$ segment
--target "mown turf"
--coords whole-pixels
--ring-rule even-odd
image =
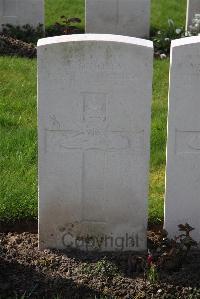
[[[0,144],[0,210],[0,220],[5,220],[14,221],[18,219],[32,219],[37,217],[37,153],[36,110],[36,60],[31,60],[19,58],[0,57],[0,135],[1,139]],[[163,220],[163,206],[165,159],[166,133],[167,105],[168,83],[168,75],[169,59],[164,61],[156,60],[154,63],[154,74],[153,93],[152,116],[151,157],[150,187],[149,204],[149,216],[150,222],[158,222]],[[168,18],[175,20],[178,26],[184,26],[186,0],[152,0],[152,25],[157,28],[164,28]],[[59,16],[64,15],[68,17],[80,17],[82,21],[81,27],[84,23],[84,0],[76,0],[72,1],[68,0],[46,0],[46,24],[51,24],[60,18]]]
[[[83,30],[84,26],[85,13],[84,10],[84,4],[85,0],[45,0],[45,8],[46,16],[45,20],[47,26],[52,24],[60,20],[60,17],[64,15],[66,17],[78,17],[80,18],[82,22],[80,26]]]
[[[151,7],[152,11],[151,16],[151,25],[152,27],[157,29],[158,30],[166,28],[168,19],[172,19],[175,23],[177,27],[177,28],[186,26],[185,25],[186,11],[186,6],[187,0],[152,0],[151,3],[152,3]]]
[[[0,150],[1,154],[0,159],[0,187],[1,191],[0,198],[0,219],[16,219],[37,217],[37,177],[36,168],[37,158],[36,109],[36,60],[32,60],[17,58],[0,57],[0,91],[1,95],[0,102],[0,116],[1,134]],[[153,90],[154,92],[152,110],[152,131],[151,154],[150,214],[151,222],[157,222],[163,218],[163,201],[164,179],[165,152],[166,132],[167,97],[168,81],[168,60],[164,61],[155,61],[154,83]]]
[[[163,29],[167,27],[167,23],[168,19],[173,19],[177,27],[184,27],[185,22],[186,4],[187,0],[151,0],[151,27],[158,29]],[[84,28],[85,14],[85,0],[45,0],[46,25],[50,25],[59,20],[60,16],[64,15],[67,17],[78,17],[83,21],[80,25],[82,29]]]
[[[0,143],[0,191],[0,220],[23,218],[31,218],[36,216],[37,212],[37,191],[36,168],[36,144],[37,140],[36,135],[36,61],[32,60],[16,58],[0,57],[0,134],[1,138]]]
[[[149,221],[160,223],[163,219],[164,196],[165,172],[165,162],[166,160],[165,155],[166,151],[167,119],[168,88],[169,59],[163,61],[157,60],[154,61],[154,69],[153,92],[152,115],[151,144],[151,160],[150,183],[149,206]]]

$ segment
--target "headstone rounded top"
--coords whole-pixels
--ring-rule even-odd
[[[177,47],[189,45],[194,44],[200,43],[200,36],[190,36],[192,37],[188,37],[172,40],[171,46],[172,48]]]
[[[62,249],[73,248],[81,250],[118,251],[142,251],[146,249],[147,206],[148,184],[148,170],[150,146],[150,133],[153,53],[152,42],[145,40],[119,35],[84,34],[80,35],[61,36],[44,39],[39,41],[38,54],[38,127],[39,161],[39,243],[40,249],[49,248],[58,248]],[[118,243],[120,239],[124,245],[119,249]]]
[[[196,241],[200,242],[200,223],[199,219],[200,203],[199,197],[200,189],[200,177],[199,173],[200,165],[200,120],[199,116],[200,106],[199,96],[200,92],[200,37],[194,37],[183,38],[172,42],[172,51],[170,59],[170,71],[168,121],[168,129],[166,179],[165,204],[165,222],[164,227],[168,232],[170,237],[177,235],[177,226],[181,223],[188,223],[196,229],[191,235]]]
[[[153,48],[153,42],[148,40],[132,37],[119,35],[107,34],[75,34],[73,35],[67,35],[57,36],[45,38],[39,40],[37,45],[38,47],[53,44],[65,43],[69,42],[96,41],[100,41],[122,43],[132,44],[146,47]]]

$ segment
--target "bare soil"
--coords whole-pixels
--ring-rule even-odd
[[[19,298],[31,298],[35,299],[40,298],[85,298],[138,298],[171,298],[192,299],[200,298],[200,255],[199,251],[193,251],[181,268],[175,272],[160,272],[158,281],[151,285],[146,278],[143,270],[138,267],[134,271],[130,272],[130,259],[134,258],[133,253],[85,253],[74,251],[68,252],[53,250],[38,251],[38,236],[36,232],[36,225],[32,226],[31,232],[21,232],[19,228],[23,231],[23,226],[18,225],[18,232],[0,232],[0,299]],[[149,231],[149,246],[156,242],[156,232]],[[104,263],[105,259],[109,266],[105,272]],[[9,227],[10,231],[14,231],[14,227]],[[1,224],[0,230],[6,229]]]

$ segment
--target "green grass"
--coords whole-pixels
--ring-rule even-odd
[[[14,221],[18,219],[32,219],[37,217],[37,159],[36,104],[36,60],[31,60],[19,58],[0,57],[0,134],[1,138],[0,147],[0,170],[0,220]],[[168,81],[168,74],[169,60],[162,61],[156,60],[154,64],[153,100],[152,111],[151,161],[149,205],[149,216],[150,222],[158,222],[163,220],[163,206],[165,159],[166,135],[167,107]],[[157,28],[164,28],[168,18],[174,19],[179,27],[184,25],[186,0],[152,0],[152,25]],[[78,0],[74,1],[66,0],[46,0],[46,24],[51,24],[57,20],[62,15],[73,17],[80,17],[83,21],[81,26],[83,26],[84,20],[84,0]]]
[[[0,57],[0,134],[1,138],[0,147],[0,191],[0,219],[6,220],[22,218],[31,218],[36,216],[37,210],[37,192],[36,169],[36,80],[36,61],[16,58]]]
[[[151,27],[159,29],[167,27],[167,22],[170,18],[174,20],[177,27],[184,26],[185,21],[186,5],[187,0],[152,0]],[[60,16],[64,15],[67,17],[79,17],[82,21],[81,28],[84,28],[85,15],[84,14],[84,6],[85,0],[73,0],[75,1],[69,0],[45,0],[46,21],[46,25],[50,25],[59,20]]]
[[[46,0],[45,2],[45,6],[46,18],[45,18],[47,26],[52,24],[59,20],[62,15],[66,16],[67,17],[78,17],[83,21],[80,25],[81,28],[84,28],[84,6],[85,0]]]
[[[168,80],[169,64],[169,59],[163,61],[155,60],[154,65],[153,95],[152,110],[152,118],[151,141],[151,161],[150,182],[149,205],[149,221],[160,223],[163,219],[164,191],[165,185],[164,187],[165,163],[166,159],[165,155],[166,149],[166,138],[167,112],[168,90],[168,86],[169,78]]]
[[[152,4],[151,25],[153,28],[162,29],[166,28],[168,19],[173,19],[173,20],[177,26],[177,28],[180,27],[184,27],[185,25],[186,11],[186,6],[187,0],[152,0]]]

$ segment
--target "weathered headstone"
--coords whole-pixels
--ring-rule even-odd
[[[86,33],[104,33],[131,36],[145,38],[149,38],[150,24],[150,0],[86,0]]]
[[[38,44],[38,95],[39,145],[39,240],[40,248],[60,248],[73,247],[85,250],[91,250],[95,249],[108,251],[123,250],[142,250],[146,248],[147,204],[151,97],[152,81],[152,59],[153,53],[152,42],[123,36],[85,34],[41,39]]]
[[[172,237],[178,233],[177,225],[188,223],[196,228],[193,235],[200,242],[200,219],[199,215],[200,211],[200,37],[190,37],[172,41],[170,80],[169,105],[168,128],[167,161],[166,185],[165,220],[165,227]]]
[[[0,0],[0,30],[3,23],[4,24],[10,24],[15,26],[16,25],[22,26],[28,24],[34,27],[36,27],[40,24],[44,24],[44,0]]]
[[[186,30],[189,30],[189,26],[192,25],[192,21],[195,15],[196,14],[200,14],[200,0],[187,0],[187,7],[186,24]]]

